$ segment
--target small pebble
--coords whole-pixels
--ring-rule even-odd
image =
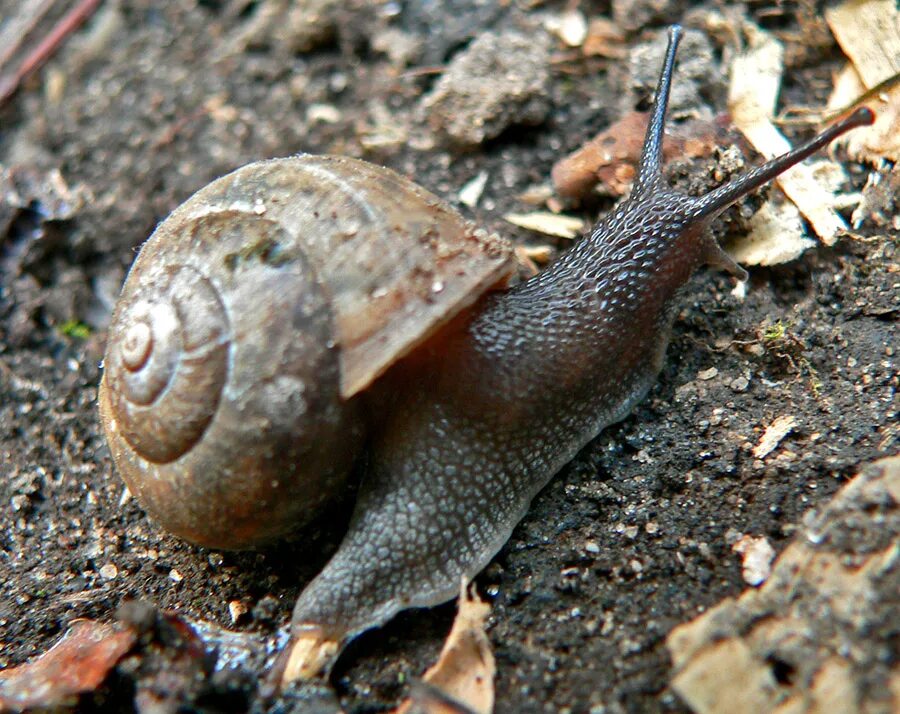
[[[237,624],[241,618],[242,618],[248,613],[248,608],[244,603],[239,600],[233,600],[228,603],[228,608],[232,623],[233,624]]]
[[[99,573],[102,578],[106,580],[111,580],[116,578],[118,573],[118,569],[115,565],[111,563],[107,563],[100,568]]]

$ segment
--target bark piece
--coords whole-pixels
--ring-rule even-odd
[[[41,656],[31,662],[0,672],[0,712],[39,708],[50,709],[74,703],[76,695],[95,690],[106,678],[110,671],[132,647],[136,640],[135,631],[89,620],[79,620],[74,623],[59,642]]]
[[[888,712],[900,710],[897,686],[900,670],[896,653],[896,628],[900,613],[900,456],[869,464],[822,509],[809,515],[796,539],[776,561],[771,575],[762,587],[745,591],[738,599],[729,598],[696,619],[673,629],[666,642],[673,661],[672,687],[694,712],[705,714],[755,712]]]

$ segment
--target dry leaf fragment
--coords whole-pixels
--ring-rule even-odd
[[[514,225],[534,231],[562,238],[573,238],[579,235],[584,228],[584,221],[580,218],[540,211],[523,214],[506,214],[503,219]]]
[[[900,73],[900,11],[895,0],[849,0],[824,12],[831,31],[852,63],[838,75],[828,106],[833,109],[845,107],[861,95]],[[875,162],[883,158],[895,161],[900,160],[900,84],[896,83],[879,94],[880,103],[871,103],[877,115],[875,124],[852,133],[841,140],[851,157]]]
[[[796,418],[791,415],[782,415],[777,418],[766,428],[764,433],[759,442],[753,450],[753,454],[755,458],[762,459],[776,449],[779,444],[794,428],[797,424]]]
[[[815,241],[806,236],[798,209],[791,203],[776,205],[769,200],[750,218],[750,232],[728,247],[728,254],[740,265],[776,265],[797,259],[806,250],[815,245]]]
[[[478,714],[489,714],[493,711],[495,662],[487,636],[484,630],[485,621],[490,612],[490,605],[480,600],[463,582],[461,589],[457,615],[437,663],[426,672],[422,680],[432,687],[423,688],[397,710],[397,714],[412,714],[419,711],[428,714],[442,714],[447,711],[455,711],[444,707],[457,703]],[[435,690],[446,697],[435,696]]]
[[[52,709],[63,706],[77,694],[94,691],[103,681],[109,672],[132,647],[136,639],[135,631],[89,620],[80,620],[73,623],[61,640],[49,650],[31,662],[0,672],[0,711],[19,711],[25,709]]]
[[[732,65],[729,92],[729,104],[735,125],[758,151],[768,159],[790,150],[791,146],[771,121],[780,87],[783,64],[783,47],[773,36],[749,23],[745,29],[749,39],[749,49],[737,58]],[[813,167],[809,164],[800,164],[781,174],[776,180],[784,192],[809,222],[815,232],[826,245],[833,245],[839,234],[847,230],[847,225],[834,208],[835,200],[833,193],[818,181]]]

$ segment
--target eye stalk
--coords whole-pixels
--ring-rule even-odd
[[[868,107],[860,107],[851,114],[827,128],[816,136],[800,146],[767,162],[761,166],[699,198],[690,198],[693,205],[688,207],[694,219],[711,219],[730,205],[773,179],[791,167],[799,163],[850,130],[874,123],[876,114]],[[638,171],[631,194],[633,199],[638,200],[659,189],[662,183],[662,149],[667,109],[678,46],[684,33],[680,25],[674,25],[669,30],[667,48],[662,70],[658,81],[653,108],[644,143]]]

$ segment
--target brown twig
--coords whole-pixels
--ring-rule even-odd
[[[57,0],[27,0],[14,17],[10,18],[0,35],[0,68],[4,68],[22,45],[26,38],[35,28],[40,21],[52,8]]]
[[[67,37],[77,29],[98,7],[102,0],[80,0],[74,8],[68,12],[34,48],[30,51],[16,69],[0,78],[0,107],[16,92],[22,81],[39,68],[53,55]]]

